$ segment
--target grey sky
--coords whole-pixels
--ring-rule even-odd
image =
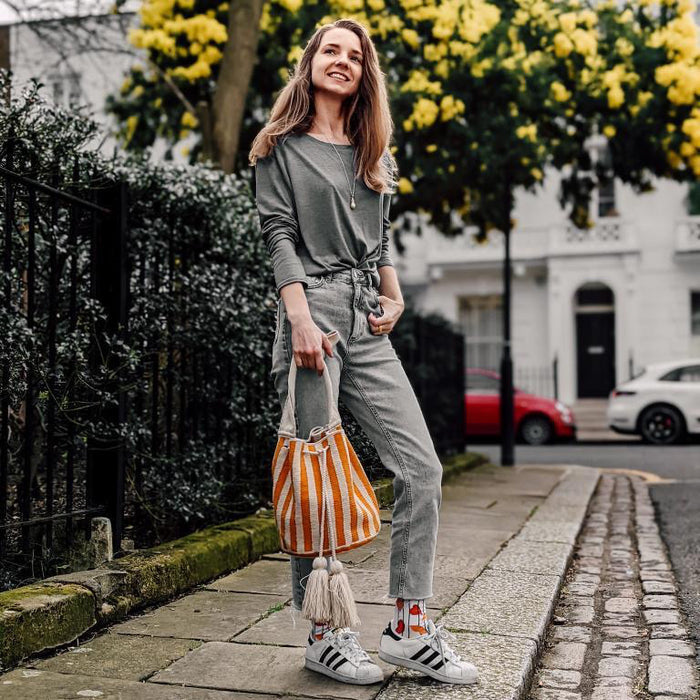
[[[0,24],[4,24],[12,22],[16,19],[16,15],[3,0],[0,0]]]

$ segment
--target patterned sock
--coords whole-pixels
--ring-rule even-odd
[[[395,602],[394,613],[392,624],[392,628],[395,633],[405,638],[419,636],[427,633],[427,617],[424,599],[407,599],[397,598]]]
[[[329,623],[323,622],[318,622],[312,621],[311,638],[315,640],[321,640],[325,632],[334,628]]]

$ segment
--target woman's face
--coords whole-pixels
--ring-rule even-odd
[[[321,90],[346,98],[356,93],[359,88],[363,70],[363,58],[360,39],[354,32],[343,28],[334,28],[324,33],[319,47],[312,60],[312,83],[314,90]]]

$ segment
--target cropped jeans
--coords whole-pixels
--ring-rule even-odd
[[[384,466],[392,472],[395,501],[391,523],[389,597],[420,599],[431,597],[441,491],[442,468],[417,399],[388,335],[372,333],[368,314],[382,315],[382,309],[370,273],[356,268],[347,269],[319,276],[307,276],[305,292],[312,319],[324,333],[337,329],[341,337],[333,347],[333,356],[324,358],[331,377],[335,398],[346,406],[373,444]],[[326,423],[323,379],[315,370],[300,368],[297,373],[296,394],[297,436],[308,439],[311,428]],[[278,305],[271,371],[282,407],[286,402],[288,374],[293,358],[290,324],[281,298]],[[312,558],[291,556],[293,607],[301,610],[307,580],[312,568]]]

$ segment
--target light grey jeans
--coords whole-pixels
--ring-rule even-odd
[[[324,333],[336,329],[340,335],[332,357],[324,356],[332,381],[335,399],[343,402],[373,443],[384,466],[392,472],[395,500],[392,518],[389,596],[414,599],[431,598],[441,491],[442,468],[416,397],[388,335],[373,335],[368,318],[370,311],[380,316],[382,312],[371,274],[353,267],[321,276],[307,276],[306,295],[312,319]],[[300,368],[297,375],[296,392],[297,436],[307,439],[312,428],[326,423],[323,378],[314,370]],[[293,360],[290,325],[281,298],[278,303],[276,334],[273,347],[272,374],[282,407],[286,401],[288,372]],[[302,606],[306,580],[311,571],[312,558],[291,556],[293,605],[299,611]]]

